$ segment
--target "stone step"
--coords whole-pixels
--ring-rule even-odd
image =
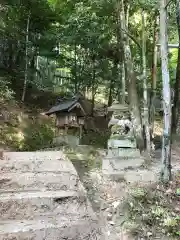
[[[70,161],[59,159],[61,160],[51,160],[53,161],[47,160],[35,160],[27,161],[26,159],[24,160],[17,160],[11,159],[13,160],[1,160],[0,163],[0,171],[3,172],[18,172],[16,171],[23,172],[60,172],[58,171],[65,172],[70,172],[74,174],[76,174],[76,170],[74,169],[73,165]]]
[[[0,221],[0,240],[10,240],[14,239],[19,240],[62,240],[67,239],[72,240],[79,239],[87,239],[92,240],[96,239],[98,240],[102,239],[102,235],[101,235],[97,224],[97,220],[89,217],[85,218],[79,215],[79,217],[71,215],[67,216],[62,216],[54,217],[56,216],[48,217],[39,217],[32,220],[18,220]]]
[[[36,160],[53,160],[67,159],[62,151],[38,151],[36,152],[4,152],[3,155],[4,160],[8,160],[12,161],[17,160],[31,161]]]
[[[68,239],[74,240],[79,239],[100,240],[104,238],[100,232],[97,219],[87,199],[85,191],[80,181],[76,171],[72,163],[64,156],[62,152],[54,152],[6,152],[4,155],[4,160],[0,161],[0,168],[1,172],[0,179],[0,240],[61,240]]]
[[[30,190],[28,191],[37,190],[75,190],[77,189],[80,182],[78,177],[77,174],[78,173],[74,174],[64,172],[56,173],[51,172],[35,173],[31,172],[27,173],[21,173],[15,172],[17,173],[1,173],[0,178],[0,194],[1,192],[10,191],[20,191],[24,190],[25,191]]]
[[[78,192],[72,191],[49,191],[43,192],[40,191],[36,192],[27,192],[5,193],[0,193],[0,212],[1,220],[10,220],[14,219],[18,220],[27,219],[31,219],[38,216],[62,215],[80,215],[78,214],[84,215],[84,209],[86,209],[86,213],[90,212],[90,205],[86,200],[85,193],[80,195]]]

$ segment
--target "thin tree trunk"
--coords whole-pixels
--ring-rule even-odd
[[[26,42],[25,57],[25,68],[24,83],[22,96],[22,100],[24,103],[27,88],[28,76],[28,47],[29,37],[29,33],[30,17],[30,12],[28,15],[26,29]]]
[[[148,99],[147,84],[147,80],[146,63],[146,36],[145,31],[146,31],[145,27],[146,23],[145,14],[144,10],[142,10],[142,49],[143,71],[143,89],[144,107],[144,112],[143,121],[145,130],[146,146],[147,153],[150,155],[151,149],[150,133],[149,120],[149,116]]]
[[[126,100],[126,85],[125,70],[125,65],[123,60],[122,67],[122,92],[121,103],[124,104],[125,104]]]
[[[168,183],[171,179],[171,139],[170,141],[171,135],[171,96],[170,79],[168,65],[168,43],[167,22],[167,15],[166,0],[160,0],[160,20],[161,52],[161,66],[162,70],[163,92],[163,98],[164,120],[164,130],[163,135],[162,156],[162,165],[161,176],[164,183]]]
[[[126,86],[124,64],[124,55],[123,40],[124,32],[120,30],[119,26],[121,25],[121,21],[119,12],[120,12],[119,6],[116,8],[118,9],[117,14],[117,44],[119,51],[119,81],[119,85],[117,93],[118,93],[118,101],[122,103],[123,104],[125,104],[125,96]]]
[[[114,65],[112,69],[111,81],[110,82],[109,91],[108,106],[111,106],[113,101],[114,93],[116,79],[118,78],[118,61],[115,60],[114,63]]]
[[[154,104],[156,97],[157,79],[157,56],[158,50],[157,46],[158,36],[158,32],[157,28],[158,24],[158,18],[156,15],[155,19],[154,28],[154,32],[153,49],[153,55],[152,72],[152,92],[150,102],[150,115],[151,133],[153,137],[154,135],[154,130],[155,112],[155,108]]]
[[[134,68],[132,60],[131,51],[129,44],[128,38],[127,34],[124,34],[123,44],[125,60],[125,63],[128,70],[127,72],[128,86],[128,92],[131,110],[132,119],[134,128],[135,134],[137,141],[138,146],[140,150],[143,150],[144,148],[144,144],[142,128],[141,114],[140,112],[139,101],[137,91],[136,83],[136,79],[134,71]],[[127,32],[126,25],[124,10],[124,4],[123,0],[121,0],[121,9],[120,14],[121,24],[120,28],[126,32]]]
[[[77,78],[77,46],[75,42],[74,51],[74,59],[75,73],[75,77],[74,75],[75,79],[75,95],[78,91],[78,87]]]
[[[174,102],[172,112],[172,129],[173,133],[180,135],[180,46],[178,49],[178,58],[176,72],[176,80],[174,88]],[[176,7],[177,23],[179,39],[179,43],[180,41],[180,1],[178,0],[176,2]]]
[[[95,57],[93,60],[93,66],[92,81],[92,85],[91,83],[92,87],[92,106],[91,113],[93,117],[94,114],[95,100],[96,91],[95,86],[96,75],[95,62]]]

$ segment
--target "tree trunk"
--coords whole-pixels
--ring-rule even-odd
[[[125,65],[123,60],[122,67],[122,90],[121,103],[124,104],[126,103],[126,84],[125,69]]]
[[[152,72],[152,90],[150,102],[150,117],[151,133],[153,137],[154,135],[154,130],[155,112],[155,108],[154,104],[156,96],[157,78],[157,56],[158,50],[157,46],[158,36],[158,32],[157,28],[158,24],[158,18],[156,15],[155,19],[154,28],[154,32],[153,49],[153,55]]]
[[[170,79],[168,65],[168,43],[167,22],[167,15],[166,0],[160,0],[160,26],[161,54],[161,66],[162,70],[163,92],[163,98],[164,120],[164,130],[163,135],[162,156],[162,165],[161,176],[164,183],[168,183],[171,179],[171,139],[170,141],[171,135],[171,96]]]
[[[28,76],[28,49],[29,37],[29,33],[30,17],[30,12],[28,15],[26,29],[26,42],[25,57],[25,68],[24,83],[22,96],[22,100],[24,103],[27,88]]]
[[[149,155],[150,155],[151,149],[150,133],[149,120],[149,116],[148,99],[147,84],[147,80],[146,63],[146,37],[145,30],[146,32],[145,25],[146,25],[145,18],[145,13],[143,9],[142,11],[142,55],[143,65],[142,63],[143,71],[143,89],[144,107],[144,111],[143,122],[145,130],[146,146],[146,150]]]
[[[95,61],[95,57],[93,60],[93,66],[92,64],[93,70],[92,77],[92,81],[91,85],[92,89],[92,107],[91,111],[92,117],[94,114],[95,100],[96,91],[95,84],[96,76]]]
[[[119,67],[118,65],[119,73],[119,84],[117,94],[118,92],[118,101],[122,103],[123,104],[125,104],[125,100],[126,94],[125,96],[126,86],[125,71],[124,60],[124,56],[123,39],[124,34],[121,30],[119,26],[121,26],[120,11],[120,7],[118,4],[117,9],[117,46],[119,50]]]
[[[178,58],[176,72],[176,80],[174,88],[174,102],[172,112],[172,129],[173,133],[180,135],[180,46],[178,49]],[[176,5],[177,23],[179,39],[179,43],[180,41],[180,1],[178,0],[177,1]]]
[[[128,88],[128,92],[130,104],[132,118],[135,134],[137,141],[138,146],[140,150],[143,150],[144,148],[144,143],[143,136],[142,125],[140,109],[138,96],[137,91],[136,83],[136,79],[134,71],[134,68],[132,60],[131,51],[129,44],[128,38],[127,34],[124,34],[123,44],[125,61],[126,66],[128,70],[127,72]],[[126,33],[127,32],[126,25],[124,10],[124,4],[123,0],[121,0],[121,9],[120,14],[121,24],[120,28]]]

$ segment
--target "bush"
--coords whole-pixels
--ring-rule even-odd
[[[9,82],[7,81],[8,80],[2,77],[0,77],[0,99],[3,100],[10,100],[14,99],[14,94],[13,90],[9,88]]]
[[[42,149],[42,148],[50,146],[52,143],[54,135],[54,130],[51,126],[50,124],[44,124],[32,123],[32,124],[28,126],[25,130],[24,135],[24,140],[22,150],[25,151],[34,151]]]
[[[90,145],[94,146],[98,148],[105,148],[107,147],[107,143],[110,136],[110,132],[108,131],[99,132],[91,131],[87,131],[87,132],[83,134],[81,142],[81,144],[86,145]]]

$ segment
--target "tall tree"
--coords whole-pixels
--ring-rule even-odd
[[[159,16],[158,18],[157,13],[155,13],[154,27],[153,32],[153,51],[152,68],[152,83],[151,87],[152,91],[151,91],[150,108],[150,117],[151,133],[153,137],[154,135],[154,130],[155,112],[155,105],[154,105],[156,97],[157,85],[157,68],[158,50],[157,44],[158,40],[158,22]]]
[[[160,0],[160,32],[161,54],[161,66],[162,70],[163,92],[163,99],[164,121],[163,137],[162,154],[162,167],[161,176],[164,183],[168,183],[171,179],[171,97],[170,78],[168,66],[168,33],[167,28],[168,30],[167,23],[167,1],[165,0]]]

